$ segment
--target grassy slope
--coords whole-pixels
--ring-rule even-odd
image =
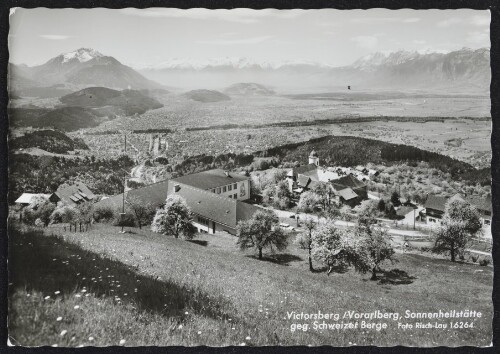
[[[74,313],[74,292],[85,286],[93,296],[85,300],[87,311],[79,315],[80,323],[66,322],[79,337],[79,324],[97,326],[99,334],[92,344],[103,345],[116,342],[128,333],[127,345],[166,345],[181,344],[236,345],[242,342],[261,345],[327,344],[336,345],[417,345],[422,346],[445,345],[488,345],[491,340],[491,310],[492,269],[407,254],[398,255],[399,263],[393,266],[406,271],[418,279],[408,285],[381,285],[368,280],[369,275],[361,276],[351,272],[340,274],[311,273],[307,271],[305,254],[292,246],[290,259],[297,260],[288,266],[253,259],[228,246],[231,242],[230,236],[211,242],[210,236],[203,236],[210,243],[206,246],[136,230],[137,234],[118,234],[119,229],[97,224],[90,233],[66,233],[64,240],[78,243],[79,247],[58,241],[53,245],[44,238],[33,238],[37,243],[46,242],[46,250],[38,254],[51,253],[46,258],[56,257],[56,263],[69,260],[64,277],[66,285],[63,294],[69,293],[71,300],[65,297],[47,306],[31,308],[25,304],[30,301],[41,302],[40,298],[61,289],[61,279],[56,275],[52,283],[46,278],[27,292],[37,291],[29,300],[24,291],[26,279],[13,279],[10,332],[21,344],[56,344],[61,327],[46,327],[43,316],[34,321],[39,326],[32,326],[32,333],[27,333],[19,323],[45,311],[54,324],[55,308],[66,313]],[[364,311],[398,311],[402,313],[407,309],[414,311],[455,310],[469,309],[483,312],[483,318],[476,321],[474,330],[421,330],[405,333],[398,331],[396,323],[389,323],[388,330],[326,331],[290,332],[290,320],[284,319],[287,311],[332,312],[351,310]],[[106,267],[119,279],[121,286],[95,281]],[[95,315],[102,308],[119,321],[111,325],[107,321],[96,322]],[[41,245],[21,246],[13,246],[28,253],[34,248],[42,251]],[[151,327],[167,331],[168,335],[148,335]],[[185,323],[184,329],[167,330],[173,323]],[[118,261],[100,260],[99,253]],[[131,317],[146,318],[146,322],[130,321]],[[87,338],[88,328],[84,333],[79,343]],[[134,332],[129,332],[124,324],[128,323]],[[27,267],[24,255],[22,270]],[[14,258],[11,267],[17,269]],[[141,286],[135,285],[139,277]],[[113,297],[120,296],[120,303]],[[78,247],[90,251],[84,253]],[[47,274],[55,274],[49,268]],[[133,291],[137,286],[139,295]],[[87,273],[86,280],[80,277]],[[190,315],[182,315],[186,310]]]

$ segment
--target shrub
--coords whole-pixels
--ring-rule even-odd
[[[123,216],[121,213],[121,209],[120,212],[115,212],[115,217],[113,221],[113,226],[117,226],[134,227],[136,226],[136,222],[135,217],[133,214],[126,212]]]
[[[479,262],[480,267],[481,266],[488,266],[490,262],[491,261],[487,258],[485,258],[483,259]]]
[[[112,207],[108,206],[100,206],[95,209],[93,215],[94,219],[96,222],[100,222],[104,221],[104,222],[112,220],[115,218],[115,212]]]
[[[471,258],[472,262],[476,263],[479,257],[480,256],[477,256],[471,255],[470,260]]]
[[[44,227],[45,225],[45,223],[39,218],[37,218],[34,223],[36,227]]]

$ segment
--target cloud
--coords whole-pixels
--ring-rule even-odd
[[[38,36],[45,39],[54,40],[64,40],[70,38],[71,38],[71,36],[63,35],[45,34],[44,35],[40,35]]]
[[[486,15],[476,15],[471,18],[470,21],[471,24],[477,26],[488,26],[489,28],[490,22],[490,17],[489,13]]]
[[[368,17],[366,18],[355,18],[350,20],[351,23],[362,24],[374,24],[395,23],[415,23],[421,21],[421,18],[413,17],[409,18],[395,17]]]
[[[377,37],[373,36],[358,36],[351,38],[360,48],[367,49],[373,49],[377,46],[378,42],[378,41]]]
[[[270,39],[274,37],[272,36],[259,36],[261,37],[256,37],[241,39],[221,39],[207,40],[197,41],[196,43],[204,44],[219,45],[228,45],[249,44],[256,44],[261,43]]]
[[[413,23],[420,22],[421,20],[421,18],[417,18],[413,17],[415,18],[407,18],[403,20],[402,21],[402,22],[407,23]]]
[[[465,39],[468,43],[475,46],[475,47],[479,47],[490,46],[490,38],[489,29],[481,31],[476,31],[468,32]]]
[[[453,17],[450,18],[442,21],[438,21],[437,26],[443,28],[450,27],[450,26],[462,23],[463,21],[461,18]]]
[[[277,10],[273,9],[255,10],[243,8],[229,10],[223,9],[212,10],[201,8],[195,8],[186,10],[171,8],[152,8],[144,9],[127,8],[119,10],[123,14],[129,15],[156,18],[180,18],[198,20],[218,20],[249,24],[260,22],[264,18],[294,19],[302,14],[304,10]]]
[[[414,44],[421,45],[425,44],[428,42],[424,40],[414,40],[412,41]]]

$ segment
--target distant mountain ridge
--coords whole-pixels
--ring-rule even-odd
[[[202,82],[205,87],[223,87],[242,82],[257,82],[264,85],[278,87],[282,89],[308,87],[324,90],[335,87],[355,86],[359,90],[376,88],[389,89],[453,89],[483,93],[488,91],[491,78],[490,63],[490,48],[475,49],[464,48],[447,53],[428,52],[424,53],[404,51],[389,53],[374,53],[359,59],[351,65],[340,67],[309,61],[259,62],[249,60],[245,58],[219,58],[203,61],[174,59],[140,70],[144,76],[176,86],[193,87],[194,82]]]
[[[255,83],[237,83],[230,86],[224,90],[224,93],[230,95],[269,95],[273,95],[276,93],[270,89],[263,85]]]
[[[104,55],[96,50],[88,48],[81,48],[74,51],[58,55],[41,65],[31,67],[9,63],[9,89],[19,96],[38,96],[40,91],[44,89],[48,92],[53,91],[49,96],[58,96],[90,86],[100,86],[115,89],[133,89],[137,90],[148,89],[157,89],[163,87],[159,84],[146,78],[133,69],[121,63],[113,57]]]

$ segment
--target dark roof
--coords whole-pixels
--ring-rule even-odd
[[[413,212],[414,212],[415,209],[413,207],[409,206],[402,206],[397,209],[396,214],[399,216],[405,216],[410,213]]]
[[[214,193],[187,185],[181,183],[177,180],[167,180],[159,182],[126,192],[126,201],[131,198],[135,197],[142,201],[151,203],[155,207],[159,207],[163,205],[168,195],[175,193],[183,197],[193,213],[221,224],[227,225],[232,228],[236,228],[238,221],[249,219],[259,208],[249,204]],[[108,206],[116,209],[122,207],[123,199],[123,194],[119,194],[102,200],[96,204],[96,207]],[[180,185],[179,191],[174,192],[174,185]]]
[[[299,174],[297,178],[298,185],[303,188],[308,186],[309,182],[311,181],[310,177],[302,174]]]
[[[89,190],[87,186],[80,182],[79,182],[72,185],[61,187],[55,192],[52,194],[57,196],[62,202],[68,205],[74,205],[78,204],[82,202],[91,200],[95,198],[95,195]]]
[[[135,189],[127,191],[125,197],[126,201],[131,199],[136,198],[146,203],[150,203],[154,207],[159,207],[164,204],[167,197],[168,189],[168,180],[164,180],[159,182]],[[114,208],[121,208],[123,201],[123,193],[104,199],[96,203],[96,207],[104,206],[108,206]]]
[[[338,179],[331,181],[331,182],[335,188],[339,190],[347,188],[355,189],[362,188],[366,186],[366,184],[349,174]]]
[[[202,189],[209,189],[223,186],[245,180],[248,180],[248,177],[239,174],[228,172],[227,176],[225,171],[221,169],[216,169],[193,174],[183,176],[178,178],[172,179],[173,181],[194,187]]]
[[[470,195],[472,196],[467,196],[465,199],[471,204],[475,206],[478,210],[483,211],[487,211],[491,212],[492,208],[492,202],[491,197],[487,196],[489,197],[484,198],[477,195]]]
[[[429,195],[425,203],[425,208],[428,209],[432,209],[444,212],[445,210],[445,206],[448,200],[448,198],[447,197],[439,196]]]
[[[168,194],[177,194],[184,198],[193,213],[221,224],[226,225],[232,228],[236,228],[238,221],[249,219],[259,208],[243,202],[214,193],[180,183],[176,181],[169,183]],[[174,192],[174,185],[179,185],[179,190]]]
[[[339,191],[338,190],[338,195],[347,201],[358,197],[358,195],[350,188],[346,188]]]
[[[294,167],[292,170],[293,176],[296,176],[300,174],[305,174],[312,171],[316,171],[316,170],[318,167],[314,164],[310,164],[301,166],[297,167]]]

